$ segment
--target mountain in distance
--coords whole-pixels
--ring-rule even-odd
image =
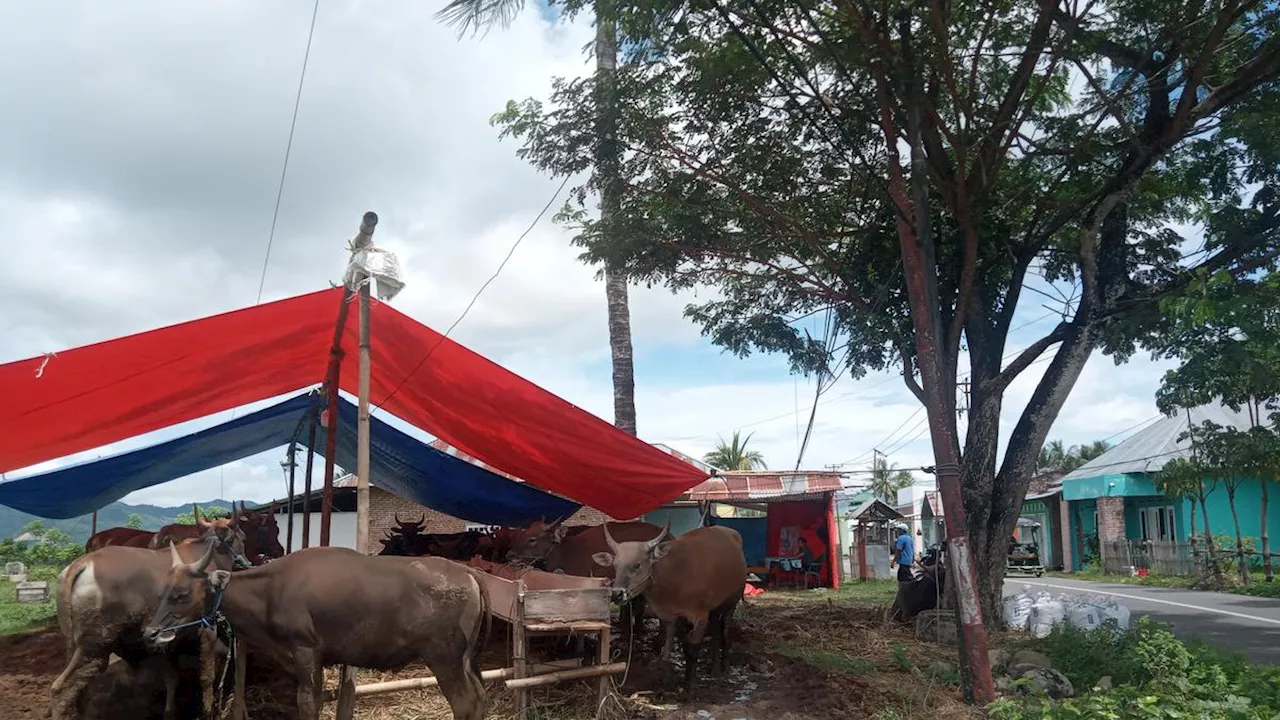
[[[125,526],[130,516],[136,514],[140,517],[142,530],[157,530],[165,525],[173,523],[179,514],[191,512],[191,504],[172,507],[164,507],[146,504],[132,505],[121,502],[114,502],[98,511],[98,527],[100,531],[108,528]],[[46,528],[57,528],[68,534],[74,542],[83,543],[88,539],[92,526],[92,520],[90,515],[62,520],[45,519],[0,505],[0,539],[16,537],[29,522],[39,519]],[[197,503],[201,510],[207,507],[219,507],[229,510],[233,503],[223,499]]]

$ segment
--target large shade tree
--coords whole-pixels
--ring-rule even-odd
[[[897,370],[926,408],[955,569],[975,568],[982,617],[997,624],[1007,540],[1046,436],[1089,357],[1099,348],[1123,360],[1166,329],[1156,304],[1211,273],[1243,274],[1273,262],[1280,248],[1246,238],[1227,244],[1210,235],[1199,248],[1170,228],[1229,208],[1249,213],[1241,188],[1276,181],[1279,44],[1275,3],[1174,0],[1102,0],[1086,4],[1045,0],[980,0],[964,3],[801,2],[637,0],[620,6],[619,23],[627,52],[617,74],[618,91],[627,98],[618,123],[623,188],[619,213],[605,222],[580,209],[596,186],[583,185],[560,218],[577,226],[587,261],[617,263],[636,277],[677,289],[710,285],[719,293],[686,311],[713,341],[737,353],[783,352],[799,372]],[[555,175],[587,168],[593,154],[593,82],[559,79],[549,101],[512,102],[497,118],[505,133],[522,139],[521,155]],[[1061,293],[1061,322],[1024,349],[1007,347],[1014,314],[1030,293]],[[1012,429],[1003,458],[998,452],[1000,420],[1009,383],[1046,357],[1047,367]],[[962,655],[976,658],[985,642],[971,605],[962,601]],[[957,434],[956,385],[962,363],[968,365],[971,398],[963,447]],[[966,665],[966,689],[981,700],[990,696],[989,673],[973,662]],[[842,342],[812,337],[806,318],[829,317]],[[958,572],[962,596],[975,574]]]

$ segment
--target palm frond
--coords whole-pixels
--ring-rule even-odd
[[[495,26],[505,28],[509,27],[524,9],[524,0],[453,0],[437,13],[436,17],[448,26],[457,28],[459,38],[469,33],[484,36]]]

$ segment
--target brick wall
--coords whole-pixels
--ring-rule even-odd
[[[376,487],[371,487],[369,504],[370,524],[369,536],[371,553],[381,552],[382,547],[381,540],[386,532],[397,526],[395,517],[398,512],[401,521],[416,522],[425,515],[424,533],[452,533],[465,531],[467,526],[475,524],[434,510]],[[584,507],[567,519],[565,525],[594,525],[614,519],[595,509]]]
[[[1098,527],[1098,533],[1100,549],[1105,564],[1110,554],[1110,543],[1114,541],[1121,541],[1126,539],[1126,526],[1124,512],[1124,497],[1102,497],[1097,499]]]

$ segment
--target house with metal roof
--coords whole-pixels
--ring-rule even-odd
[[[1089,563],[1098,563],[1111,571],[1123,571],[1133,564],[1134,552],[1158,544],[1184,555],[1183,564],[1191,564],[1189,542],[1193,525],[1190,500],[1166,497],[1156,482],[1162,468],[1176,458],[1190,458],[1192,442],[1181,435],[1208,420],[1222,426],[1246,429],[1251,425],[1246,411],[1237,412],[1218,404],[1212,404],[1157,421],[1062,478],[1060,491],[1065,510],[1064,554],[1070,557],[1070,568],[1079,569]],[[1209,492],[1205,509],[1196,508],[1196,536],[1203,536],[1206,513],[1213,536],[1235,536],[1234,523],[1225,487],[1218,485]],[[1235,503],[1243,537],[1257,539],[1261,529],[1261,482],[1254,480],[1240,483]],[[1272,529],[1280,526],[1280,501],[1268,507],[1267,525]],[[1280,498],[1280,488],[1273,482],[1269,487],[1271,494]]]

